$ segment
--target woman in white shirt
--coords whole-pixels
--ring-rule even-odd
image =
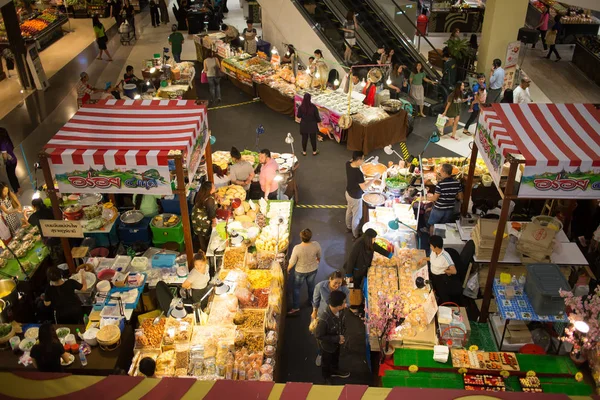
[[[191,290],[191,297],[194,303],[198,303],[209,289],[208,284],[210,277],[208,267],[208,263],[205,254],[202,250],[200,250],[194,257],[194,269],[189,274],[187,279],[182,283],[182,289]],[[202,306],[205,307],[208,301],[205,298],[202,302]]]

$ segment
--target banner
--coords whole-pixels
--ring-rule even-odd
[[[480,113],[480,114],[475,137],[475,142],[493,180],[497,186],[499,185],[501,172],[505,161],[500,148],[493,135],[490,128],[489,121],[486,121],[485,112]]]
[[[342,133],[342,129],[338,126],[340,115],[328,109],[317,104],[313,103],[318,109],[321,120],[321,126],[329,130],[330,133],[332,133],[338,143],[340,142]],[[302,103],[303,97],[295,93],[294,100],[294,111],[296,116],[298,109]],[[301,121],[296,117],[296,123]]]
[[[508,44],[506,58],[503,66],[504,69],[515,66],[518,64],[520,52],[522,44],[519,40]]]
[[[519,197],[530,198],[546,198],[591,199],[600,199],[600,169],[591,167],[583,171],[578,167],[570,167],[564,166],[552,167],[544,166],[546,167],[527,166],[524,171],[518,194]]]
[[[61,193],[107,193],[150,194],[161,195],[172,194],[170,182],[170,175],[168,166],[122,166],[92,165],[52,164],[52,171],[58,184],[58,188]]]
[[[210,132],[208,128],[207,119],[208,118],[204,117],[201,122],[199,134],[196,142],[193,147],[190,155],[188,155],[189,159],[188,166],[188,179],[190,183],[194,181],[194,177],[199,167],[201,160],[205,153],[206,148],[210,138]]]

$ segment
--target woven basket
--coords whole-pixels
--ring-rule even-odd
[[[114,325],[108,325],[101,328],[98,332],[96,338],[99,345],[103,350],[111,351],[116,349],[120,344],[121,332],[118,326]]]

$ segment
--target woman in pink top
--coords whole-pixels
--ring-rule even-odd
[[[545,40],[545,37],[548,30],[549,16],[550,16],[549,11],[547,6],[542,13],[538,26],[536,27],[540,32],[540,34],[544,50],[547,50],[548,48],[547,44]],[[532,48],[535,48],[535,44],[534,44]]]

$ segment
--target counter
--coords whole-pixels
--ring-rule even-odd
[[[362,151],[366,155],[375,149],[379,149],[391,144],[405,141],[407,137],[408,125],[408,113],[402,109],[398,113],[390,115],[390,117],[366,126],[354,121],[347,132],[347,150]]]
[[[485,10],[484,8],[469,8],[463,11],[452,9],[436,9],[434,8],[429,17],[428,29],[430,33],[451,32],[458,27],[461,33],[469,32],[481,34]]]
[[[75,361],[70,366],[64,367],[64,372],[80,375],[86,375],[107,376],[114,373],[115,369],[120,369],[127,370],[133,356],[133,350],[134,338],[133,331],[130,325],[126,325],[121,337],[121,344],[115,351],[106,351],[102,350],[98,347],[92,347],[92,351],[87,357],[87,364],[84,368],[80,362],[78,355],[75,356]],[[6,350],[0,353],[0,371],[8,372],[11,371],[37,371],[32,364],[26,367],[18,363],[21,354],[15,355],[11,350]],[[70,328],[73,334],[78,327],[83,332],[85,327],[82,325],[55,325],[54,328],[65,327]],[[80,343],[79,337],[76,342]]]
[[[576,42],[573,55],[572,62],[577,67],[591,80],[600,86],[600,52],[595,53],[590,49],[589,44],[585,45],[583,41],[594,41],[596,49],[600,49],[600,39],[596,38],[581,38]]]

